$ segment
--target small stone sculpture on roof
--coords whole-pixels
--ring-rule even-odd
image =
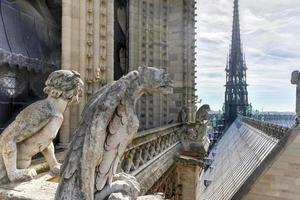
[[[0,184],[18,181],[23,181],[31,179],[37,174],[35,170],[30,167],[32,157],[40,152],[42,153],[50,167],[51,172],[55,174],[59,174],[60,166],[55,157],[54,150],[54,146],[52,140],[56,137],[57,133],[60,128],[63,121],[63,114],[67,106],[79,101],[79,97],[82,92],[83,83],[78,73],[74,71],[64,70],[59,70],[51,73],[47,79],[44,91],[48,96],[46,99],[38,101],[30,105],[18,114],[15,120],[5,129],[0,137]]]
[[[207,135],[207,127],[209,118],[209,114],[207,113],[211,110],[210,109],[209,105],[205,104],[200,107],[196,113],[196,123],[195,123],[188,125],[184,125],[182,129],[181,130],[184,134],[181,135],[181,141],[183,145],[184,150],[187,152],[194,154],[199,154],[203,155],[206,154],[207,149],[206,144],[208,142]]]

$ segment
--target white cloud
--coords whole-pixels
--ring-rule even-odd
[[[293,70],[299,69],[300,59],[300,41],[299,37],[300,33],[300,5],[299,0],[269,1],[271,0],[240,0],[240,10],[241,36],[248,69],[247,73],[249,86],[248,88],[249,98],[255,108],[264,108],[264,110],[285,111],[294,111],[295,89],[290,83],[290,75]],[[225,69],[227,56],[229,51],[232,23],[233,0],[197,0],[197,55],[197,94],[203,102],[211,104],[212,109],[216,110],[221,109],[224,100]]]

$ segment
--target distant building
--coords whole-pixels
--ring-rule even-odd
[[[226,70],[226,76],[225,107],[225,126],[227,127],[235,120],[238,115],[247,115],[248,99],[247,85],[246,76],[246,71],[247,69],[244,54],[242,48],[242,44],[240,36],[239,13],[239,7],[238,0],[234,0],[234,9],[232,31],[232,36],[231,47],[227,63]]]

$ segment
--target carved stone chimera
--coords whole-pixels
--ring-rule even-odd
[[[117,167],[122,156],[125,151],[127,146],[132,140],[138,129],[139,123],[136,113],[135,108],[136,101],[145,93],[151,93],[155,92],[167,94],[172,92],[171,81],[163,70],[147,67],[140,67],[138,71],[134,71],[123,77],[118,81],[110,83],[95,93],[86,105],[82,113],[80,124],[75,133],[63,165],[61,181],[56,194],[56,200],[71,200],[116,199],[136,199],[139,192],[139,185],[134,177],[124,173],[116,174]]]
[[[185,134],[182,134],[181,139],[183,146],[184,150],[191,153],[195,154],[205,154],[206,152],[205,146],[208,146],[204,143],[207,143],[207,128],[208,120],[209,116],[208,113],[210,109],[209,105],[204,104],[206,105],[201,106],[196,113],[196,123],[183,125],[182,129],[181,131]]]
[[[32,179],[37,174],[35,170],[29,168],[33,156],[40,152],[43,154],[50,167],[50,170],[55,174],[59,174],[60,166],[55,157],[53,144],[52,140],[56,137],[58,131],[61,126],[63,119],[63,114],[67,106],[78,101],[82,91],[83,84],[78,73],[74,71],[64,70],[58,70],[50,74],[46,82],[46,86],[43,91],[49,96],[46,99],[38,101],[30,105],[18,114],[16,118],[4,131],[0,137],[0,184],[17,181],[22,181]]]

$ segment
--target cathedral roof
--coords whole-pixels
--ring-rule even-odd
[[[201,190],[200,197],[201,200],[216,200],[239,199],[245,191],[245,188],[250,186],[260,174],[264,168],[269,164],[266,162],[272,160],[279,150],[281,146],[282,140],[285,140],[285,135],[276,138],[261,131],[243,122],[241,118],[237,118],[220,140],[210,152],[209,157],[212,162],[211,164],[202,175],[200,179],[200,186]]]

